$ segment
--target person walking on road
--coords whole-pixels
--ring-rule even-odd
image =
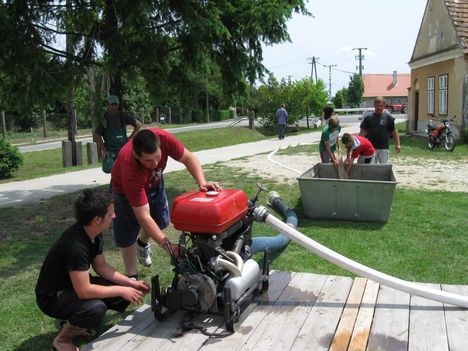
[[[119,98],[115,95],[109,95],[107,110],[104,114],[104,122],[98,125],[95,130],[97,137],[96,141],[101,150],[102,161],[103,163],[102,168],[105,173],[110,173],[113,165],[121,148],[125,145],[129,138],[133,138],[141,128],[142,124],[130,114],[119,110]],[[128,139],[127,134],[126,125],[132,125],[134,128],[132,133]]]
[[[285,105],[284,102],[276,112],[276,115],[278,127],[278,139],[282,140],[285,136],[285,132],[287,123],[288,113],[286,109],[285,110]]]
[[[384,164],[389,162],[390,151],[389,150],[389,139],[391,134],[393,138],[396,152],[399,153],[401,149],[399,133],[395,127],[395,119],[391,114],[384,110],[385,104],[383,97],[377,97],[374,101],[374,113],[367,113],[363,119],[360,126],[360,135],[368,138],[371,142],[375,149],[375,155],[373,163],[377,163]]]
[[[113,223],[113,234],[115,243],[120,249],[128,276],[137,277],[137,257],[141,264],[147,267],[151,266],[151,247],[148,241],[151,237],[165,250],[168,255],[177,254],[178,245],[171,243],[161,230],[169,226],[169,208],[165,190],[163,173],[169,157],[185,165],[201,191],[211,190],[216,191],[223,190],[217,182],[206,182],[201,165],[197,157],[185,148],[183,144],[168,132],[155,128],[148,128],[141,131],[121,149],[112,170],[111,181],[114,198],[116,217]]]
[[[118,272],[106,262],[103,252],[104,241],[102,232],[109,229],[112,220],[115,216],[111,195],[107,192],[99,189],[83,189],[75,202],[75,211],[76,223],[69,227],[51,247],[42,265],[35,289],[37,305],[47,316],[63,320],[62,327],[58,335],[54,338],[53,343],[54,350],[63,351],[78,350],[73,343],[74,338],[80,336],[93,336],[100,326],[107,310],[111,309],[123,313],[130,303],[143,303],[143,298],[149,291],[149,286],[146,282],[134,280]],[[97,276],[91,275],[88,270],[92,267]]]

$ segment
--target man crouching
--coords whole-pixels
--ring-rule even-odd
[[[97,189],[85,189],[80,194],[75,203],[75,213],[76,223],[67,229],[53,245],[49,251],[43,263],[36,286],[36,300],[40,309],[48,316],[66,321],[60,332],[53,341],[54,348],[59,351],[78,351],[72,341],[74,337],[94,335],[101,323],[108,308],[123,313],[130,303],[141,303],[145,294],[149,292],[149,285],[145,282],[131,279],[118,272],[106,262],[103,253],[103,239],[102,232],[108,229],[115,215],[111,196],[108,192]],[[98,276],[93,276],[88,272],[91,265]]]

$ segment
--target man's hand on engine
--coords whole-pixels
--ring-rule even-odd
[[[216,182],[206,182],[206,183],[199,185],[199,190],[202,191],[210,191],[208,190],[217,191],[221,191],[222,189],[222,187]]]

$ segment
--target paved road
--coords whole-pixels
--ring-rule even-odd
[[[229,126],[234,120],[229,120],[227,121],[217,122],[195,125],[191,125],[182,127],[165,129],[173,134],[189,131],[222,128]],[[31,145],[23,145],[18,147],[19,151],[23,153],[35,151],[39,151],[62,148],[62,140],[56,140],[50,142],[33,144]],[[360,115],[348,115],[340,117],[341,123],[358,123]],[[78,140],[85,144],[92,141],[92,139],[89,135],[88,137],[80,138]],[[248,126],[248,120],[244,118],[235,126]],[[303,127],[307,127],[307,121],[305,117],[299,121],[299,125]],[[308,124],[312,127],[314,122],[316,119],[311,117]],[[399,118],[406,117],[406,115],[395,115]]]
[[[191,125],[183,127],[173,128],[165,129],[173,134],[188,131],[209,129],[220,128],[226,127],[233,122],[230,120],[228,121],[217,122],[195,125]],[[62,141],[60,140],[50,142],[19,146],[18,148],[20,152],[25,153],[25,152],[40,151],[61,148],[62,146]],[[82,141],[83,145],[87,143],[92,141],[92,137],[88,136],[83,138],[78,138],[77,141]],[[240,125],[246,125],[247,122],[241,122]]]
[[[108,184],[110,180],[110,175],[102,173],[101,168],[90,169],[45,177],[22,181],[0,184],[0,207],[11,206],[18,206],[36,202],[40,200],[84,188]],[[285,139],[280,141],[275,138],[261,141],[241,144],[214,149],[200,151],[195,153],[202,164],[211,164],[220,161],[227,161],[232,159],[270,152],[281,146],[296,145],[299,143],[307,143],[318,142],[321,134],[317,131],[309,133],[297,135],[288,135]],[[165,173],[183,169],[183,165],[169,158],[169,161]],[[343,132],[349,132],[354,133],[359,131],[359,123],[343,123]]]

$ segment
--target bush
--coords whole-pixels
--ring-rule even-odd
[[[2,179],[11,177],[12,173],[20,167],[23,163],[23,157],[20,153],[17,147],[13,146],[7,142],[3,139],[0,139],[0,179]]]

